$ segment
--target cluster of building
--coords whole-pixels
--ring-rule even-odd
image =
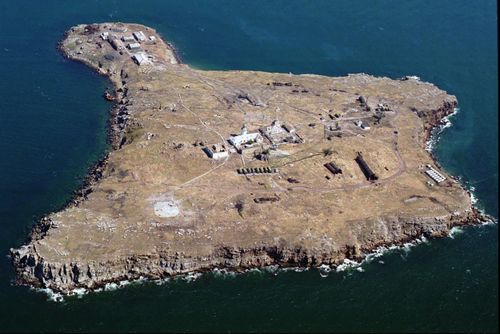
[[[363,173],[367,180],[372,182],[378,180],[378,176],[373,172],[364,159],[361,153],[362,152],[357,152],[357,156],[356,156],[355,160]],[[324,167],[334,175],[341,174],[342,174],[342,169],[339,167],[333,162],[329,162],[325,164],[324,163]],[[331,177],[327,177],[328,179]]]
[[[264,140],[268,141],[267,147],[264,151],[269,151],[269,148],[276,148],[277,145],[288,143],[303,143],[302,138],[297,134],[295,129],[287,124],[283,124],[275,119],[270,126],[259,128],[258,132],[249,132],[245,124],[241,129],[241,134],[231,136],[226,140],[233,148],[227,147],[225,143],[221,143],[210,145],[203,147],[203,151],[211,158],[216,160],[228,157],[230,152],[235,152],[242,153],[247,150],[256,152],[255,148],[263,148]],[[378,181],[378,177],[370,168],[360,152],[358,152],[355,160],[368,181]],[[276,169],[268,167],[262,167],[258,168],[242,168],[237,170],[238,174],[249,175],[276,173]],[[337,121],[335,124],[325,125],[325,136],[328,132],[328,136],[336,135],[341,130]],[[334,175],[342,174],[342,169],[337,166],[334,162],[330,162],[323,165]],[[427,174],[438,182],[443,177],[432,168]],[[355,125],[367,131],[369,128],[359,121]]]
[[[286,143],[301,143],[304,141],[296,132],[294,128],[286,124],[281,124],[278,120],[274,120],[270,126],[266,127],[260,128],[258,132],[249,132],[244,124],[239,135],[231,135],[227,140],[228,143],[234,147],[231,151],[241,153],[250,149],[260,147],[264,142],[266,138],[270,145],[274,147]],[[223,142],[204,147],[203,150],[210,158],[219,159],[227,157],[230,151]]]
[[[360,95],[357,100],[360,105],[361,108],[365,111],[370,111],[371,109],[367,102],[367,100],[364,96]]]
[[[155,36],[150,36],[147,38],[145,34],[141,31],[131,32],[133,33],[126,36],[127,28],[113,28],[110,32],[116,32],[123,33],[120,39],[117,34],[111,34],[107,31],[101,33],[100,36],[103,40],[107,40],[115,50],[120,51],[127,49],[133,52],[132,58],[139,66],[141,65],[150,64],[151,62],[149,58],[142,48],[140,44],[148,41],[153,43],[157,40]]]
[[[295,129],[290,126],[286,124],[282,124],[278,120],[274,120],[270,126],[259,129],[260,133],[269,140],[272,145],[278,145],[284,143],[299,143],[303,142],[301,137],[296,133]]]
[[[337,121],[333,123],[324,124],[324,136],[325,138],[330,140],[333,137],[340,137],[342,133],[341,130],[341,128],[338,121]]]

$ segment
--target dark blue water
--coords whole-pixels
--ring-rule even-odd
[[[107,150],[105,138],[106,114],[110,107],[100,96],[108,82],[83,66],[66,60],[56,51],[56,44],[66,30],[74,24],[110,21],[137,22],[152,26],[177,47],[183,60],[193,66],[210,69],[243,69],[333,75],[361,72],[392,77],[415,74],[458,96],[461,111],[453,118],[453,126],[444,131],[435,151],[442,165],[474,189],[480,208],[498,218],[498,111],[497,22],[495,1],[292,1],[142,1],[4,1],[0,2],[0,241],[0,254],[7,255],[9,247],[20,246],[36,218],[62,206],[82,181],[85,170]],[[235,277],[206,275],[193,282],[177,280],[159,286],[152,283],[136,284],[111,292],[97,293],[80,298],[68,298],[62,303],[48,302],[46,294],[11,285],[13,271],[6,256],[0,260],[0,331],[372,331],[498,331],[498,226],[472,227],[452,238],[432,241],[408,251],[396,251],[363,266],[364,272],[352,271],[331,274],[323,279],[315,269],[306,272],[252,273]]]

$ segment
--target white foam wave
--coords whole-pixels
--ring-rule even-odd
[[[301,272],[308,271],[309,269],[309,267],[296,267],[295,269],[294,267],[294,272]]]
[[[330,266],[326,264],[323,264],[318,267],[318,270],[320,274],[320,276],[324,278],[328,276],[331,271],[332,270]]]
[[[104,291],[114,291],[118,289],[119,285],[117,283],[111,282],[113,283],[107,283],[104,287]]]
[[[428,152],[432,152],[434,149],[440,138],[439,136],[445,129],[450,127],[453,125],[452,120],[453,117],[457,115],[457,114],[460,110],[460,108],[454,108],[453,112],[443,118],[438,126],[434,129],[433,129],[430,137],[425,146],[425,148]]]
[[[156,285],[162,285],[167,283],[171,281],[171,279],[167,277],[168,278],[157,279],[153,281]]]
[[[498,223],[498,220],[497,220],[490,216],[486,214],[486,212],[482,209],[478,208],[476,205],[478,202],[478,198],[475,193],[476,189],[475,187],[471,185],[468,188],[471,204],[476,207],[480,213],[487,217],[487,221],[481,222],[481,225],[485,226],[486,225],[493,225]]]
[[[463,233],[464,232],[462,228],[455,226],[454,228],[453,226],[448,235],[448,236],[453,239],[458,235]]]
[[[404,243],[403,245],[397,245],[381,246],[377,248],[371,253],[367,254],[364,259],[360,262],[349,260],[344,260],[344,264],[342,264],[337,267],[337,271],[343,271],[347,269],[355,269],[358,271],[362,272],[365,270],[361,267],[365,264],[370,263],[377,259],[389,254],[396,252],[403,252],[404,257],[410,252],[412,248],[420,244],[426,244],[430,242],[425,236],[421,236],[423,237],[418,238],[411,242]],[[376,261],[381,264],[386,264],[383,260]]]
[[[269,265],[271,266],[267,266],[263,268],[266,271],[275,275],[277,275],[280,268],[279,269],[279,265]]]
[[[212,271],[212,272],[216,277],[220,277],[224,278],[229,277],[234,277],[236,276],[236,272],[228,270],[229,269],[223,268],[214,268]],[[256,270],[258,270],[257,268]]]
[[[445,129],[451,127],[453,124],[451,120],[451,118],[455,116],[458,112],[459,108],[455,108],[453,112],[449,115],[444,117],[441,121],[442,124],[440,128],[441,128],[440,132],[441,132]]]
[[[202,273],[191,272],[186,275],[182,277],[183,280],[189,283],[194,281],[198,279],[198,278],[202,276]]]
[[[83,288],[77,288],[75,289],[74,289],[70,292],[67,294],[70,296],[76,295],[78,298],[82,298],[85,295],[89,293],[89,292],[87,289]]]
[[[52,289],[48,288],[44,288],[40,289],[33,289],[38,292],[42,292],[46,294],[48,298],[48,301],[57,302],[63,302],[64,300],[64,296],[61,294],[57,292],[54,292]]]
[[[132,283],[131,281],[123,280],[121,281],[119,281],[118,286],[121,287],[119,288],[124,287]],[[142,277],[138,279],[140,280],[138,281],[140,281]]]
[[[497,220],[489,219],[485,221],[480,224],[484,226],[489,225],[493,225],[498,224],[498,221]]]
[[[113,282],[105,284],[104,288],[100,290],[103,291],[114,291],[118,289],[120,289],[132,284],[141,284],[150,280],[141,276],[137,279],[133,280],[122,280],[118,282]]]
[[[469,191],[471,201],[472,205],[475,205],[478,201],[478,199],[476,195],[475,194],[475,190],[476,190],[474,186],[470,186]]]
[[[362,263],[361,262],[357,262],[353,260],[348,259],[344,259],[343,263],[337,266],[336,268],[336,272],[340,272],[345,271],[349,269],[356,269],[357,267],[361,266]]]

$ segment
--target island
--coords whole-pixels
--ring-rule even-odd
[[[439,166],[425,148],[432,130],[457,108],[457,98],[431,84],[412,76],[396,79],[361,74],[333,77],[319,75],[228,70],[224,71],[199,70],[182,63],[175,49],[153,29],[139,24],[101,23],[74,26],[60,43],[60,50],[70,59],[82,62],[110,79],[114,87],[104,95],[114,103],[109,122],[109,137],[112,149],[91,169],[84,185],[64,208],[41,219],[34,227],[25,245],[9,251],[17,276],[17,283],[46,288],[65,294],[81,288],[92,290],[111,282],[144,278],[155,279],[222,268],[237,271],[268,266],[299,267],[338,266],[346,260],[359,260],[380,246],[400,244],[422,238],[445,237],[453,226],[477,223],[485,217],[472,205],[470,195],[462,185]]]

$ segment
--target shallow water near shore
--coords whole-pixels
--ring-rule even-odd
[[[0,2],[0,147],[4,155],[0,161],[0,254],[6,255],[9,248],[20,246],[37,217],[60,208],[82,181],[88,167],[108,149],[105,139],[106,114],[111,107],[101,96],[108,82],[84,66],[64,59],[55,48],[67,28],[80,23],[114,21],[137,22],[156,28],[163,37],[175,45],[183,61],[193,66],[208,69],[242,69],[332,75],[360,72],[396,78],[406,75],[416,75],[458,96],[460,111],[449,119],[453,124],[442,132],[433,150],[441,165],[472,189],[481,209],[498,218],[498,134],[496,5],[494,1],[439,1],[378,1],[333,1],[173,2],[94,1],[72,2],[65,7],[60,1],[48,0],[43,2]],[[132,283],[122,288],[66,298],[60,303],[50,302],[47,294],[24,287],[12,287],[13,271],[5,255],[0,259],[0,331],[377,331],[498,331],[498,224],[456,230],[450,237],[422,243],[408,251],[395,250],[361,265],[362,270],[331,271],[324,276],[314,269],[303,271],[253,271],[240,275],[205,274],[193,280],[172,279],[161,284],[153,282]]]

